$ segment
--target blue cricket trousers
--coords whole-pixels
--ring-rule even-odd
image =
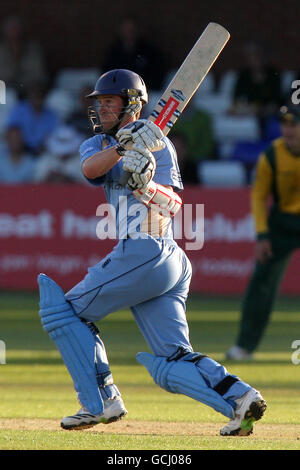
[[[70,303],[79,317],[92,322],[98,321],[111,313],[124,308],[130,308],[139,327],[154,354],[161,356],[169,356],[180,346],[191,349],[185,311],[185,303],[188,293],[192,273],[191,264],[183,250],[171,239],[155,239],[147,235],[147,238],[131,239],[120,240],[111,253],[94,266],[89,269],[86,277],[66,294],[66,298]]]

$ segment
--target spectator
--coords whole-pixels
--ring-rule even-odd
[[[88,113],[88,108],[91,104],[89,100],[85,97],[92,91],[90,87],[86,86],[81,89],[79,96],[79,108],[68,118],[67,123],[73,127],[85,138],[91,137],[94,135],[92,130],[89,124]]]
[[[210,115],[202,110],[196,109],[192,102],[191,102],[180,119],[175,125],[175,132],[178,132],[184,135],[186,139],[187,151],[191,159],[193,159],[196,164],[201,160],[213,158],[215,153],[215,145],[212,124]]]
[[[114,41],[103,65],[104,71],[115,69],[129,69],[140,75],[148,85],[150,90],[161,90],[165,74],[165,66],[164,59],[160,50],[152,44],[149,43],[140,33],[138,29],[138,23],[131,17],[127,17],[123,19],[119,28],[119,35]]]
[[[39,158],[37,163],[34,177],[34,181],[40,183],[66,183],[83,182],[85,181],[81,171],[80,162],[78,151],[80,145],[83,139],[82,135],[78,134],[75,129],[68,125],[60,125],[54,132],[46,142],[46,153]]]
[[[3,37],[0,43],[0,61],[1,79],[5,81],[7,87],[14,88],[18,93],[37,77],[42,80],[47,80],[47,74],[44,55],[40,45],[26,36],[23,24],[18,17],[7,17],[2,24],[2,33]]]
[[[197,166],[195,160],[191,158],[188,152],[187,140],[186,136],[182,133],[178,132],[173,132],[170,138],[176,150],[180,172],[182,178],[183,184],[198,184],[197,170]]]
[[[35,167],[35,162],[32,156],[25,152],[24,147],[24,143],[22,137],[21,129],[17,127],[11,127],[6,131],[5,138],[5,144],[2,150],[1,148],[0,167],[0,182],[13,184],[20,183],[28,183],[32,181]]]
[[[7,124],[7,128],[18,126],[21,129],[26,149],[31,153],[37,156],[43,151],[45,139],[52,133],[59,123],[59,119],[56,113],[45,106],[44,102],[45,94],[45,88],[43,84],[39,82],[35,82],[28,85],[26,97],[24,100],[19,101],[11,111],[8,117]]]
[[[249,42],[244,46],[245,65],[238,73],[237,80],[234,88],[233,95],[234,104],[233,111],[238,113],[255,114],[259,117],[263,118],[269,115],[276,114],[278,107],[281,103],[281,98],[280,75],[278,71],[267,62],[265,52],[260,44],[253,42]]]

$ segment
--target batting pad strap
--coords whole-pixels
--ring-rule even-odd
[[[228,375],[213,388],[219,395],[223,396],[229,389],[233,384],[239,380],[238,378],[230,375]]]
[[[167,362],[174,361],[176,361],[187,355],[189,352],[190,354],[190,350],[187,349],[183,347],[179,346],[176,350],[171,356],[167,357]]]
[[[202,359],[208,356],[205,355],[200,353],[190,351],[189,349],[179,346],[178,349],[170,356],[166,358],[167,362],[173,361],[177,361],[180,359],[184,358],[183,360],[185,361],[192,362],[196,364],[197,363]]]
[[[234,417],[234,411],[231,405],[225,400],[214,390],[208,386],[196,365],[192,362],[184,360],[173,361],[169,361],[164,357],[154,356],[148,353],[138,353],[137,360],[145,366],[157,385],[170,392],[183,394],[203,403],[211,407],[231,419]]]
[[[108,371],[104,373],[98,373],[96,376],[98,384],[100,388],[104,388],[108,386],[113,384],[113,377],[111,373],[111,371]]]

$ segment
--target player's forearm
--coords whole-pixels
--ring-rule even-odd
[[[269,163],[264,154],[259,160],[256,170],[256,176],[251,192],[251,204],[252,214],[254,219],[256,232],[258,239],[266,237],[268,233],[268,202],[271,191],[272,179],[272,171],[270,167]]]
[[[104,150],[97,153],[85,160],[82,166],[82,170],[84,175],[89,179],[94,179],[102,176],[106,174],[122,157],[116,151],[116,146]]]
[[[251,205],[252,213],[254,221],[256,233],[258,239],[263,238],[268,235],[268,225],[267,218],[268,220],[267,202],[262,198],[257,197],[256,195],[252,195],[251,201]]]

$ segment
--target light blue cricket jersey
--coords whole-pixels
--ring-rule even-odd
[[[149,233],[154,236],[151,232],[145,230],[145,221],[148,215],[149,209],[137,200],[129,189],[121,187],[119,183],[120,178],[123,173],[122,164],[122,159],[116,165],[109,170],[107,174],[95,179],[87,180],[94,185],[103,186],[108,204],[113,206],[115,213],[116,229],[117,235],[120,239],[127,238],[128,233],[134,238],[133,234],[143,232]],[[157,164],[155,175],[153,179],[156,183],[172,186],[176,192],[180,191],[183,187],[177,160],[177,155],[174,146],[168,138],[164,136],[164,141],[167,145],[162,151],[155,152],[155,156]],[[81,164],[88,158],[102,150],[114,146],[117,142],[113,137],[103,134],[99,134],[84,141],[80,146]],[[170,218],[163,218],[164,230],[160,235],[164,238],[173,238],[172,222]]]

